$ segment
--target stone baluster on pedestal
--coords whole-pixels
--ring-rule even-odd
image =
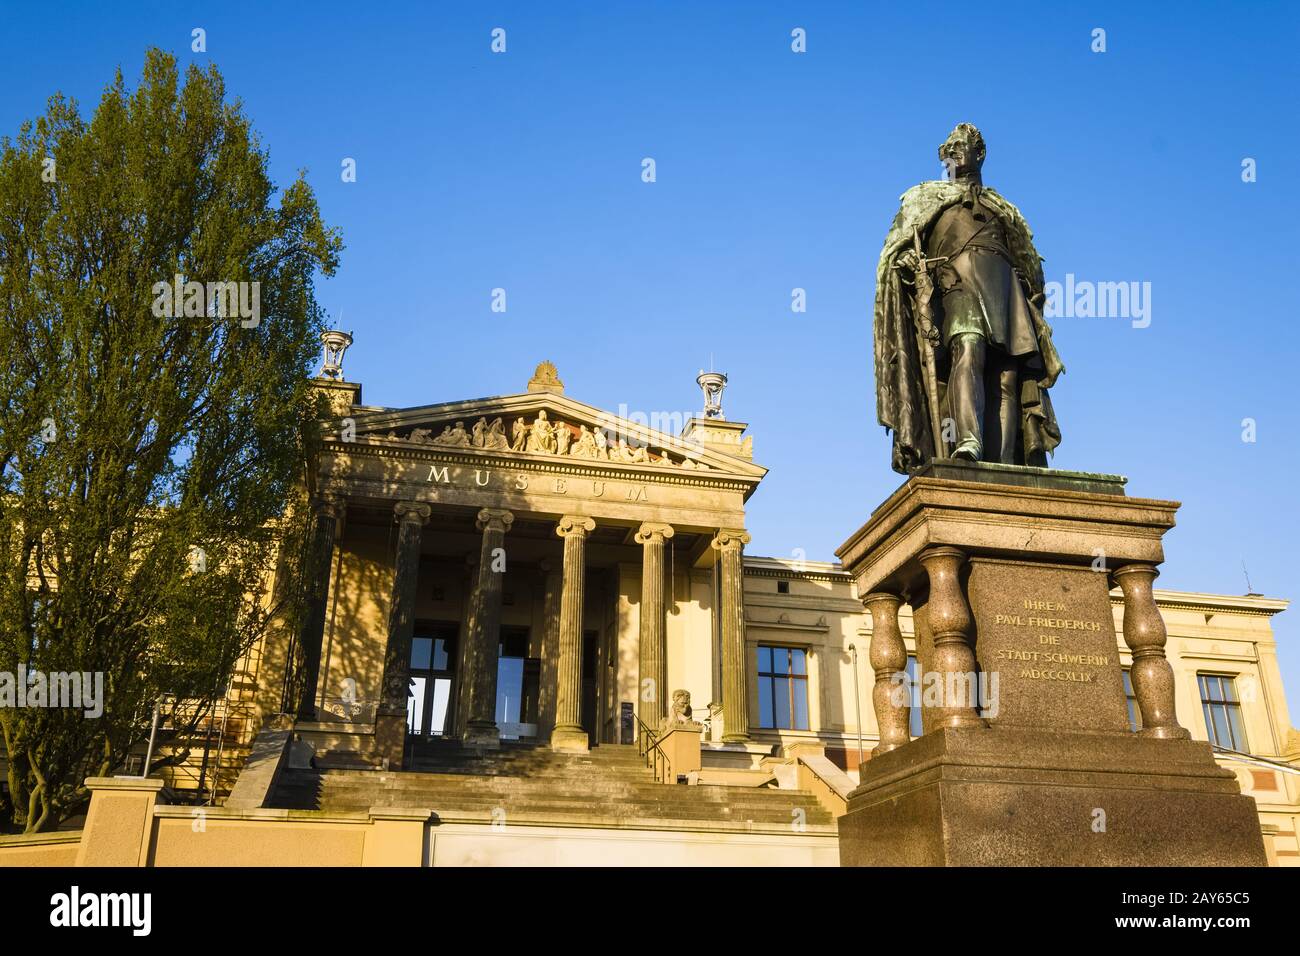
[[[1131,679],[1135,698],[1142,717],[1141,735],[1165,739],[1185,739],[1190,737],[1190,732],[1178,724],[1175,711],[1174,676],[1164,650],[1167,637],[1165,625],[1154,598],[1152,585],[1159,572],[1154,566],[1146,564],[1129,564],[1112,571],[1112,577],[1124,595],[1123,636],[1133,656]]]
[[[873,618],[869,657],[875,679],[872,695],[873,705],[879,729],[879,743],[872,751],[873,755],[885,753],[908,743],[910,739],[910,712],[908,686],[905,680],[907,655],[898,620],[900,596],[885,592],[874,592],[866,597],[864,603]]]
[[[965,552],[953,547],[934,547],[921,553],[919,559],[928,574],[929,590],[926,613],[934,647],[933,658],[935,677],[940,683],[940,702],[937,725],[944,728],[985,727],[985,721],[979,717],[974,705],[977,699],[978,682],[976,660],[972,645],[973,618],[961,580],[961,571],[966,560]]]

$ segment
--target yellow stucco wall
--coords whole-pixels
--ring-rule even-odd
[[[368,826],[365,822],[324,821],[319,823],[237,819],[229,820],[210,815],[200,830],[195,829],[197,821],[188,818],[174,819],[161,818],[156,821],[155,843],[150,863],[156,866],[261,866],[296,867],[361,866]]]
[[[82,831],[73,831],[28,836],[0,838],[0,867],[64,867],[76,865]]]

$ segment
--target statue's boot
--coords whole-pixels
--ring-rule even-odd
[[[984,373],[986,346],[982,337],[974,333],[962,333],[952,337],[949,344],[952,351],[952,366],[948,387],[948,401],[955,427],[957,444],[951,457],[976,462],[982,460],[985,393]]]

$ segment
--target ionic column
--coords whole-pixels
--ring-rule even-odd
[[[556,723],[550,739],[553,750],[588,752],[588,737],[581,724],[581,677],[585,568],[585,542],[587,534],[594,529],[596,523],[589,517],[566,515],[559,521],[556,532],[564,540],[559,638],[559,656],[557,670]]]
[[[743,548],[752,538],[743,530],[723,529],[712,539],[711,546],[720,552],[721,576],[720,614],[722,624],[723,690],[723,742],[744,742],[749,740],[749,723],[747,701],[747,677],[744,614]]]
[[[558,655],[562,590],[561,564],[548,558],[538,562],[543,575],[542,615],[543,619],[539,697],[539,732],[548,735],[554,728],[556,720],[556,699],[558,675]]]
[[[469,641],[468,670],[464,684],[469,695],[468,718],[464,738],[466,743],[478,746],[495,747],[499,745],[499,733],[495,720],[503,581],[505,570],[504,538],[514,519],[513,514],[507,510],[485,508],[479,511],[476,526],[482,532],[474,622]]]
[[[1179,725],[1176,717],[1173,672],[1164,651],[1167,635],[1165,625],[1154,598],[1152,584],[1159,572],[1153,565],[1129,564],[1112,572],[1113,581],[1122,589],[1124,602],[1123,623],[1123,636],[1132,654],[1131,679],[1135,697],[1142,717],[1141,735],[1165,739],[1188,739],[1191,733]]]
[[[470,669],[469,664],[471,643],[474,632],[478,603],[479,553],[466,554],[462,577],[463,600],[461,626],[458,630],[457,657],[455,672],[456,686],[454,723],[448,733],[463,739],[469,718],[468,706],[470,697],[468,689]]]
[[[927,615],[934,647],[933,661],[937,677],[941,682],[938,726],[949,728],[977,727],[986,725],[975,710],[973,694],[977,686],[976,661],[972,645],[972,614],[959,576],[966,559],[965,553],[954,547],[936,547],[923,552],[919,559],[928,574],[929,584]]]
[[[642,524],[635,538],[643,547],[641,604],[640,609],[638,715],[646,726],[657,732],[660,721],[665,716],[666,658],[665,541],[673,536],[675,530],[668,524],[647,522]]]
[[[863,602],[872,616],[872,629],[869,658],[875,677],[872,698],[879,729],[879,743],[872,751],[873,755],[885,753],[910,742],[909,716],[910,710],[906,684],[899,675],[904,675],[907,661],[906,649],[898,623],[898,612],[901,599],[895,594],[876,592],[868,595]]]
[[[338,530],[345,508],[344,500],[334,495],[323,495],[311,503],[315,514],[315,529],[306,570],[308,593],[299,639],[303,655],[303,676],[296,716],[304,720],[316,720],[316,703],[322,652],[323,636],[332,569],[334,548]]]
[[[380,704],[377,711],[375,725],[376,747],[380,757],[388,759],[389,769],[400,769],[404,755],[410,679],[409,670],[422,530],[431,513],[430,505],[399,501],[394,509],[399,525]]]

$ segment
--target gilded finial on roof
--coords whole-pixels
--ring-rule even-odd
[[[555,365],[549,361],[542,361],[537,366],[533,376],[528,382],[527,391],[531,392],[542,391],[563,394],[564,390],[563,382],[559,378]]]

